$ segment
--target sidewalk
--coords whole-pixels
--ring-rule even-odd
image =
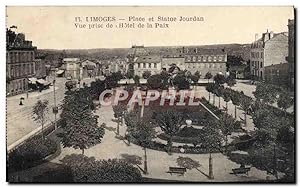
[[[54,87],[52,86],[50,86],[49,89],[42,90],[41,92],[37,91],[33,91],[28,93],[28,98],[36,98],[46,94],[50,93],[54,91]],[[7,101],[17,100],[20,101],[20,98],[23,97],[25,101],[27,98],[27,93],[23,93],[21,94],[16,95],[8,97],[7,96]],[[56,90],[57,90],[60,88],[56,86],[55,89]]]

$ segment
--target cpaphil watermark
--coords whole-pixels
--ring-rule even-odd
[[[160,106],[166,106],[164,105],[175,106],[196,106],[200,104],[199,100],[195,96],[195,90],[178,90],[180,91],[172,90],[164,90],[160,91],[156,90],[147,90],[149,91],[136,90],[132,92],[125,90],[117,89],[119,90],[106,90],[101,93],[99,97],[100,104],[104,106],[117,105],[120,103],[131,105],[137,104],[141,106],[143,105],[148,106],[152,103],[154,103]]]

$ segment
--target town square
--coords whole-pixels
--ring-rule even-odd
[[[127,7],[127,15],[125,8],[115,7],[58,7],[20,7],[7,7],[6,50],[6,126],[7,182],[13,183],[203,183],[295,183],[295,99],[295,20],[293,7],[225,7],[221,10],[217,7],[176,7],[176,15],[171,7]],[[66,20],[75,20],[82,24],[84,17],[95,24],[92,18],[116,25],[125,23],[138,25],[138,21],[145,21],[149,15],[160,19],[156,28],[141,29],[119,26],[112,31],[103,27],[93,26],[87,30],[79,25],[69,24],[62,29],[66,33],[71,26],[75,31],[64,34],[54,31],[34,32],[21,18],[15,19],[22,10],[33,15],[46,16],[57,12],[57,20],[53,19],[53,23],[62,18]],[[258,25],[256,29],[239,32],[244,28],[243,21],[239,24],[229,23],[232,32],[215,31],[214,27],[224,28],[222,19],[215,22],[220,26],[209,26],[209,20],[221,19],[225,11],[229,16],[238,17],[241,12],[249,24]],[[99,17],[82,14],[87,12],[96,13],[102,11],[105,16]],[[262,16],[260,23],[253,19],[248,18],[249,14]],[[142,15],[142,8],[145,12],[145,16],[128,16],[133,10]],[[188,22],[180,23],[175,21],[181,16]],[[276,19],[267,19],[276,11]],[[180,28],[174,29],[172,24],[182,24]],[[60,39],[61,43],[53,42],[56,36]],[[192,14],[196,12],[204,13],[197,16]]]

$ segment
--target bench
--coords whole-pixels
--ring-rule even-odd
[[[239,174],[247,174],[248,176],[248,172],[249,172],[251,167],[246,167],[248,168],[244,167],[246,168],[240,168],[232,169],[233,172],[230,174],[236,174],[234,175]]]
[[[176,167],[169,167],[169,171],[166,173],[170,173],[172,175],[174,173],[182,175],[184,175],[185,171],[186,173],[186,168]]]

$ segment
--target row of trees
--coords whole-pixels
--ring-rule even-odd
[[[293,105],[294,101],[293,97],[283,89],[277,86],[264,83],[259,83],[254,94],[256,101],[253,103],[252,112],[253,123],[257,129],[255,132],[258,139],[250,149],[249,153],[253,163],[256,163],[258,158],[262,162],[256,165],[272,174],[278,179],[278,172],[284,173],[284,179],[288,181],[294,181],[294,170],[295,165],[294,161],[295,149],[295,121],[294,116],[288,114],[287,109]],[[279,110],[271,105],[276,104],[282,110]]]
[[[228,88],[224,88],[224,86],[215,82],[214,84],[209,84],[206,89],[215,95],[223,97],[225,102],[231,101],[236,106],[241,106],[245,113],[245,121],[246,119],[246,114],[250,114],[252,116],[253,122],[256,128],[253,133],[255,140],[254,144],[248,148],[250,163],[260,169],[265,170],[272,174],[278,179],[278,172],[284,173],[286,181],[293,181],[294,177],[294,148],[295,144],[294,135],[294,117],[287,112],[287,109],[293,105],[294,101],[293,96],[290,96],[290,94],[280,87],[264,83],[258,83],[254,94],[256,101],[240,92]],[[271,105],[277,104],[278,108]]]

